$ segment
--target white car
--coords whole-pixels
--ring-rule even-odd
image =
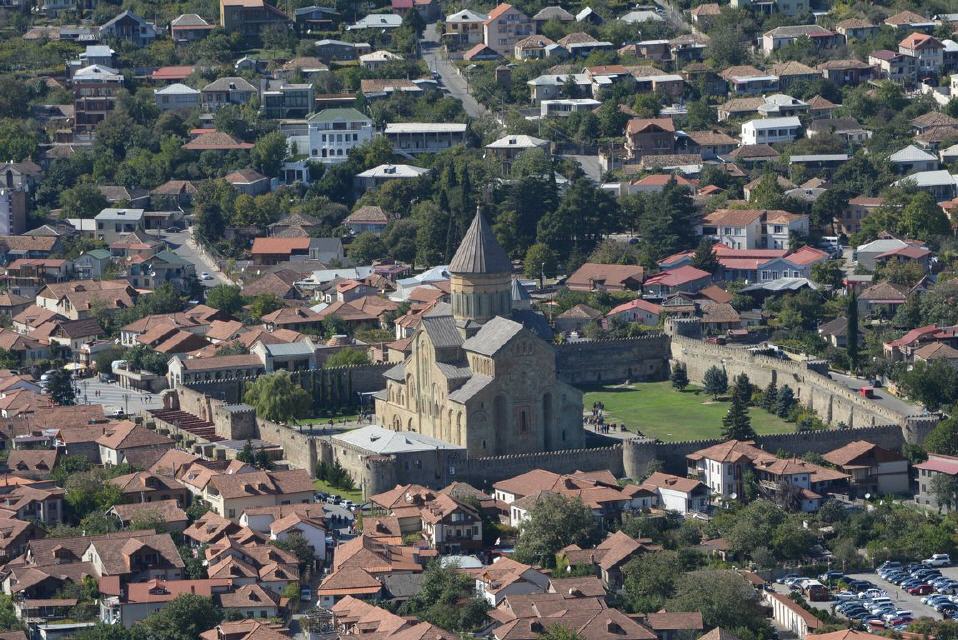
[[[944,567],[952,565],[951,564],[950,554],[933,554],[930,558],[921,561],[924,566],[938,567]]]
[[[205,281],[213,279],[212,278],[212,276],[207,272],[202,272],[200,275],[200,279]]]

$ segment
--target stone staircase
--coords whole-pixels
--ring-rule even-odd
[[[202,419],[190,413],[184,411],[172,409],[153,409],[148,412],[157,419],[172,425],[183,431],[185,431],[209,442],[216,442],[224,440],[224,438],[216,434],[213,423]]]

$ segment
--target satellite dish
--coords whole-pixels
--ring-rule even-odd
[[[738,497],[736,492],[732,492],[729,496],[731,500],[736,500],[737,498]]]
[[[871,494],[870,493],[866,493],[864,496],[866,500],[867,500],[871,498]]]

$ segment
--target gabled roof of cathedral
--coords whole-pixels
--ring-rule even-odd
[[[421,320],[421,326],[426,332],[434,348],[439,349],[445,348],[458,347],[463,343],[463,339],[456,326],[455,321],[452,316],[447,315],[439,316],[434,316],[426,315]]]
[[[491,227],[481,212],[478,211],[448,267],[449,273],[480,274],[503,273],[511,273],[512,269],[511,262],[505,252],[496,240]]]
[[[486,356],[493,356],[518,333],[524,328],[521,324],[498,315],[488,322],[473,336],[462,343],[463,349]]]
[[[465,403],[473,397],[477,393],[493,382],[493,378],[485,375],[477,374],[468,379],[460,388],[452,392],[448,396],[449,400],[460,403]]]

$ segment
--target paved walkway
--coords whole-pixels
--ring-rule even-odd
[[[108,413],[115,409],[121,409],[126,413],[136,413],[150,409],[162,408],[161,396],[157,394],[148,394],[135,390],[125,389],[114,383],[101,382],[95,377],[77,381],[77,404],[100,404],[104,406],[104,411]]]

